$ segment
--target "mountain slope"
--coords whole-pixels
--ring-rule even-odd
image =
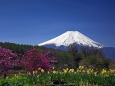
[[[110,47],[106,47],[97,42],[94,41],[81,33],[77,31],[68,31],[64,33],[59,36],[56,37],[48,41],[44,42],[40,44],[37,45],[40,46],[44,46],[48,48],[52,48],[62,50],[67,50],[69,45],[74,44],[75,45],[80,49],[85,46],[87,47],[91,47],[98,48],[101,50],[102,50],[102,51],[105,55],[107,57],[111,59],[115,59],[115,48]]]
[[[64,46],[66,47],[72,44],[76,44],[82,46],[94,47],[101,48],[104,46],[102,45],[99,43],[98,43],[87,37],[81,33],[77,31],[68,31],[64,33],[63,34],[48,41],[44,42],[40,44],[37,45],[42,46],[44,46],[54,48],[52,47],[57,47],[58,48]]]

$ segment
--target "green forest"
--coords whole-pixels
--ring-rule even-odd
[[[4,48],[12,50],[13,52],[20,55],[29,50],[33,48],[35,48],[39,49],[43,52],[47,52],[50,51],[50,54],[56,57],[57,61],[57,64],[56,62],[55,66],[60,69],[65,67],[77,69],[76,68],[80,66],[78,65],[83,65],[87,68],[94,68],[98,69],[96,68],[100,69],[104,68],[108,69],[111,68],[115,68],[115,61],[105,57],[103,53],[99,50],[95,48],[91,49],[87,48],[89,47],[84,47],[79,51],[77,47],[73,45],[71,45],[69,46],[67,51],[58,50],[50,48],[48,48],[37,46],[22,44],[18,44],[6,42],[2,43],[4,42],[0,42],[0,46]]]

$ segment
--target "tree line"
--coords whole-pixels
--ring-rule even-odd
[[[97,48],[93,48],[83,47],[80,51],[77,46],[71,45],[69,46],[67,51],[57,50],[55,49],[42,47],[29,45],[22,44],[18,44],[6,42],[5,43],[1,42],[0,41],[0,46],[11,50],[15,53],[20,54],[19,58],[20,57],[23,57],[20,55],[25,53],[25,52],[34,48],[39,49],[41,53],[50,52],[50,55],[56,57],[57,61],[58,62],[54,65],[59,69],[66,67],[71,68],[77,69],[76,68],[80,65],[82,65],[86,67],[87,68],[93,68],[98,69],[107,68],[105,69],[111,68],[115,68],[115,61],[113,61],[105,57],[103,53],[98,49]]]

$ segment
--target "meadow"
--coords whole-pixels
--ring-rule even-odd
[[[115,71],[114,69],[104,70],[106,69],[99,70],[101,71],[90,69],[85,69],[84,66],[79,66],[79,68],[77,70],[71,69],[66,68],[61,70],[56,70],[53,66],[53,69],[49,71],[46,72],[44,69],[38,68],[38,71],[33,71],[32,74],[29,72],[25,73],[21,73],[10,75],[7,76],[6,79],[2,79],[1,77],[0,82],[0,86],[115,86]]]
[[[79,54],[78,52],[73,52],[73,50],[68,52],[57,51],[56,50],[57,54],[52,52],[48,51],[38,48],[33,48],[21,54],[13,51],[12,50],[1,47],[0,48],[0,86],[115,86],[115,70],[114,65],[112,66],[109,64],[111,61],[108,63],[107,61],[109,60],[104,59],[104,58],[101,53],[96,50]],[[84,65],[79,66],[77,65],[82,64],[85,63]],[[83,58],[81,57],[82,55],[83,57]],[[57,55],[59,56],[54,56]],[[62,54],[62,58],[61,56]]]

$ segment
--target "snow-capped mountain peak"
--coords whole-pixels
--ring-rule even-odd
[[[44,42],[40,44],[37,45],[40,46],[51,45],[52,44],[58,47],[61,46],[68,46],[72,44],[78,44],[79,45],[92,47],[101,48],[104,46],[102,45],[101,44],[94,41],[81,33],[77,31],[68,31],[64,33],[59,36],[56,37],[48,41]]]

